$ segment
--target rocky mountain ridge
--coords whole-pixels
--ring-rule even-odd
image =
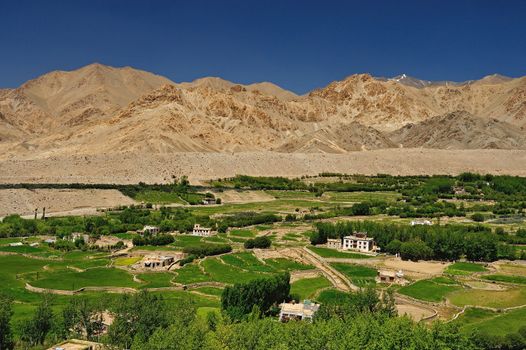
[[[403,75],[390,79],[374,78],[368,74],[356,74],[301,96],[268,82],[245,85],[233,83],[219,78],[203,78],[187,83],[175,83],[164,77],[128,67],[117,68],[94,64],[70,72],[58,71],[49,73],[28,82],[15,89],[0,89],[0,157],[50,157],[58,155],[99,154],[121,152],[220,152],[269,151],[307,153],[341,153],[362,150],[403,147],[458,149],[499,148],[508,149],[526,149],[526,77],[513,79],[497,75],[488,76],[476,81],[461,83],[423,81]]]

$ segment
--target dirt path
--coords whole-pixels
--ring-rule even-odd
[[[311,264],[321,271],[326,278],[338,289],[344,291],[348,291],[352,290],[355,291],[360,289],[350,282],[348,278],[333,268],[319,256],[308,249],[304,247],[303,249],[297,248],[292,248],[300,252],[299,253]]]

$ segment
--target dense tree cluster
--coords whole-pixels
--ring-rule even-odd
[[[342,237],[356,231],[363,231],[368,232],[369,236],[374,238],[381,250],[393,254],[400,253],[403,258],[414,260],[423,259],[450,260],[457,260],[463,256],[472,261],[495,261],[498,256],[499,236],[495,234],[488,228],[481,226],[451,225],[434,225],[430,226],[424,225],[411,226],[389,223],[382,223],[366,221],[362,222],[354,222],[326,223],[316,223],[317,231],[311,235],[311,244],[322,244],[327,242],[327,238],[335,238]],[[516,252],[512,249],[510,258],[515,258]]]
[[[138,236],[134,236],[132,240],[134,246],[146,246],[144,245],[160,246],[167,245],[173,243],[175,240],[173,236],[172,235],[164,234],[159,234],[157,235],[150,235]]]
[[[255,238],[246,240],[243,246],[247,249],[251,249],[256,248],[265,249],[270,247],[272,242],[268,237],[264,236],[260,236]]]
[[[232,247],[227,244],[220,244],[198,243],[200,244],[195,244],[187,246],[183,248],[183,252],[196,257],[203,258],[201,257],[217,255],[228,253],[232,251]]]
[[[240,320],[253,311],[255,308],[264,314],[268,313],[271,307],[285,301],[289,298],[290,288],[290,273],[284,273],[265,278],[257,279],[247,283],[241,284],[236,284],[232,286],[227,286],[224,290],[221,297],[221,304],[222,308],[231,319],[236,320]]]

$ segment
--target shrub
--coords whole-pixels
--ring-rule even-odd
[[[247,240],[244,244],[245,249],[259,248],[263,249],[268,248],[271,246],[271,239],[265,236],[261,236],[259,237],[255,237],[257,238]]]
[[[232,247],[230,245],[222,244],[211,244],[201,243],[203,244],[192,245],[188,246],[183,249],[183,252],[200,258],[205,256],[209,256],[223,254],[228,253],[232,251]]]

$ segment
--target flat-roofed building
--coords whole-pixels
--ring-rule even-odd
[[[158,228],[160,227],[147,225],[142,228],[144,229],[137,231],[141,234],[146,234],[155,235],[159,233],[160,233],[160,229]]]
[[[193,228],[192,235],[206,237],[211,235],[211,228],[209,228],[201,227],[200,224],[195,224]]]
[[[313,317],[318,310],[320,305],[312,302],[309,300],[304,300],[304,303],[282,303],[280,306],[281,310],[280,311],[279,320],[282,322],[286,322],[290,320],[312,320]]]
[[[169,266],[174,263],[175,260],[173,256],[167,256],[149,255],[151,256],[146,256],[143,260],[143,264],[142,264],[144,268],[152,268],[152,269],[165,267]]]
[[[402,284],[402,285],[406,283],[406,281],[404,278],[404,274],[401,270],[394,272],[396,271],[384,270],[379,270],[377,275],[376,280],[377,283],[396,284]]]
[[[363,232],[354,232],[353,235],[346,236],[343,238],[343,242],[342,249],[347,250],[353,250],[361,252],[373,252],[377,250],[374,240],[374,238],[367,236],[367,233]]]
[[[327,248],[336,249],[341,249],[342,247],[342,243],[341,239],[327,239]]]
[[[71,339],[62,342],[48,349],[49,350],[100,350],[104,349],[103,344],[95,342],[75,339]]]

